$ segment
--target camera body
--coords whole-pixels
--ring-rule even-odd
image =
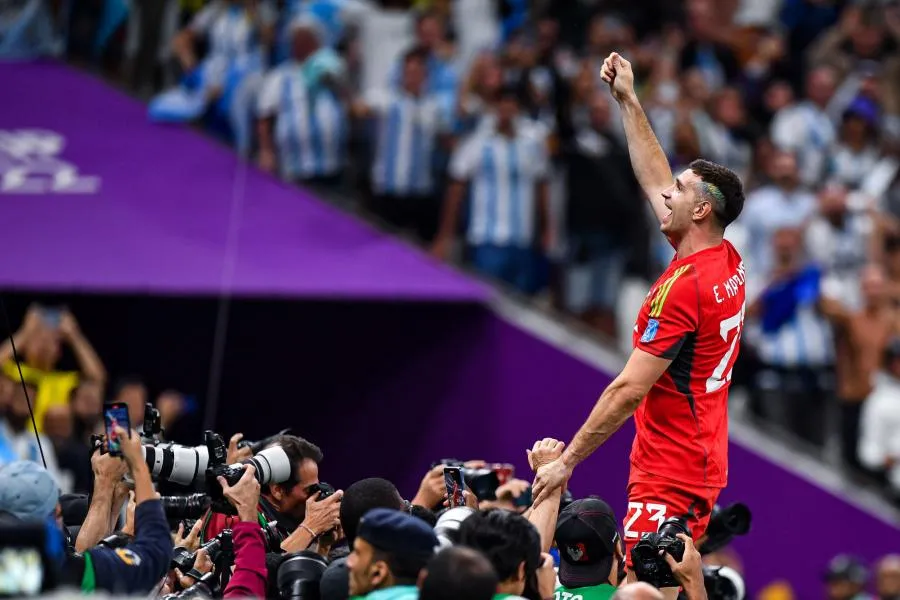
[[[162,596],[162,600],[174,600],[178,599],[182,600],[195,599],[209,599],[221,597],[222,592],[221,583],[218,574],[211,572],[204,575],[194,584],[179,593]]]
[[[469,468],[465,467],[463,461],[455,459],[443,459],[431,466],[433,468],[439,465],[447,467],[456,467],[460,469],[466,486],[476,497],[479,501],[486,500],[492,500],[496,499],[496,491],[500,484],[500,475],[497,470],[489,467],[475,468]]]
[[[221,565],[223,560],[228,561],[233,561],[234,553],[232,529],[225,529],[213,538],[202,545],[201,548],[205,550],[212,562],[217,565]],[[193,567],[196,560],[196,552],[190,552],[184,548],[174,548],[171,563],[172,568],[178,568],[185,574]]]
[[[223,490],[217,478],[224,478],[228,486],[236,485],[243,475],[248,465],[253,465],[255,469],[255,477],[261,486],[271,483],[281,483],[290,479],[292,466],[289,459],[283,448],[279,446],[273,446],[263,450],[254,456],[240,463],[232,465],[218,464],[213,464],[212,453],[210,457],[210,465],[206,470],[205,480],[207,493],[211,499],[211,505],[214,511],[223,514],[236,514],[236,510],[224,497]],[[214,449],[210,447],[208,452],[213,453]]]
[[[280,597],[286,600],[317,600],[319,596],[319,582],[328,564],[325,559],[312,551],[305,550],[288,556],[282,562],[278,569],[276,579]]]
[[[158,442],[158,437],[162,431],[161,416],[159,410],[155,408],[149,401],[145,406],[144,418],[142,426],[142,442],[152,444]]]
[[[685,517],[673,517],[664,521],[656,533],[644,533],[631,552],[635,573],[639,581],[646,582],[658,588],[679,586],[664,556],[659,555],[661,551],[670,555],[679,563],[683,558],[685,547],[684,542],[675,536],[679,534],[691,535]]]

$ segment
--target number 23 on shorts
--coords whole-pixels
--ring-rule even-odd
[[[624,527],[624,535],[625,539],[639,539],[643,533],[657,532],[666,518],[667,508],[665,504],[655,503],[629,502]]]

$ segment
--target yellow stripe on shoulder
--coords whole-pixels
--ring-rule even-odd
[[[651,304],[649,317],[656,318],[661,315],[663,308],[670,290],[677,279],[691,268],[692,265],[688,264],[680,267],[658,287],[657,291]]]

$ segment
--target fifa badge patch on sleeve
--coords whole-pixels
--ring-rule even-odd
[[[141,557],[131,550],[126,548],[119,548],[115,550],[115,553],[119,558],[122,562],[129,566],[139,566],[141,563]]]
[[[659,321],[652,318],[648,320],[647,325],[641,338],[641,343],[648,343],[652,341],[656,336],[658,329],[659,325]]]

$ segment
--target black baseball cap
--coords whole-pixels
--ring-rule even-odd
[[[857,557],[849,555],[838,555],[831,560],[824,574],[824,580],[828,582],[847,581],[860,585],[865,585],[868,579],[868,571],[862,561]]]
[[[610,572],[620,539],[616,519],[613,511],[607,503],[597,498],[576,499],[559,514],[555,535],[560,557],[559,580],[564,587],[571,588],[599,585],[608,582]]]

